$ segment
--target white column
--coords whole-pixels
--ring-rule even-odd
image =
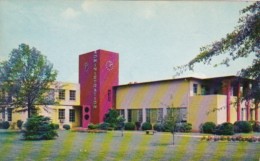
[[[167,115],[167,108],[165,106],[163,109],[163,119],[164,117],[165,116]]]
[[[146,108],[142,108],[142,112],[143,122],[146,122]]]
[[[125,121],[126,122],[128,122],[128,109],[124,109],[124,113],[125,117],[124,115]]]

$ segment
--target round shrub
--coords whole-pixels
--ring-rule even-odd
[[[55,129],[54,128],[53,124],[50,122],[50,118],[49,117],[39,116],[32,116],[32,117],[27,119],[26,123],[24,125],[25,129],[24,131],[24,135],[23,135],[25,140],[47,140],[52,139],[58,135]]]
[[[4,129],[8,129],[10,127],[10,123],[8,121],[4,121],[2,124],[2,128]]]
[[[164,126],[162,125],[163,124],[157,123],[153,125],[153,129],[156,131],[162,132],[163,130],[164,132]]]
[[[201,129],[202,127],[201,131],[202,129],[202,133],[207,133],[211,134],[214,133],[215,127],[216,129],[216,124],[213,122],[206,122],[202,125]]]
[[[23,121],[21,120],[17,120],[17,127],[20,129],[22,129]]]
[[[152,127],[151,123],[147,122],[146,122],[142,124],[142,130],[151,130],[152,128]]]
[[[55,130],[58,130],[59,128],[59,124],[53,124]]]
[[[135,130],[135,124],[131,122],[127,122],[126,124],[125,122],[125,130]]]
[[[70,130],[70,125],[66,124],[64,124],[63,127],[65,130]]]
[[[91,122],[88,126],[88,129],[98,129],[99,125],[98,124],[96,125],[92,123]]]
[[[100,124],[99,125],[99,129],[104,130],[108,130],[108,129],[110,126],[110,124],[105,122]]]
[[[252,132],[253,128],[252,130],[252,124],[251,126],[250,122],[246,121],[236,121],[234,124],[234,131],[237,133],[248,133]]]
[[[192,124],[190,123],[179,123],[181,124],[176,124],[175,129],[177,130],[175,131],[184,132],[191,132],[192,126]]]
[[[232,123],[224,122],[226,123],[222,123],[222,124],[217,126],[215,131],[217,132],[214,132],[218,135],[233,135],[234,133],[234,125]]]

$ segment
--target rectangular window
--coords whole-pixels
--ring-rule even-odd
[[[76,91],[74,90],[70,90],[70,100],[76,100]]]
[[[193,84],[193,93],[196,94],[198,93],[198,84]]]
[[[128,109],[128,122],[132,122],[132,110]]]
[[[59,119],[65,119],[65,109],[59,109],[59,117],[58,115]]]
[[[123,116],[124,119],[125,117],[125,110],[119,110],[119,115]]]
[[[8,121],[12,121],[12,109],[8,108],[7,110],[8,118],[7,117]]]
[[[142,109],[141,109],[139,110],[138,111],[138,120],[137,118],[138,122],[143,122],[143,120]]]
[[[65,90],[61,89],[59,91],[59,99],[61,100],[65,100]]]
[[[70,109],[69,112],[69,121],[71,122],[75,122],[75,110],[74,109]]]
[[[146,109],[146,122],[150,122],[151,121],[150,114],[150,109]]]
[[[163,120],[163,108],[159,108],[157,112],[158,112],[157,115],[157,120],[158,122],[162,122]]]
[[[108,90],[108,100],[110,103],[111,99],[111,90]]]

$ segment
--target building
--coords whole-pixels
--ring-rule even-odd
[[[99,50],[86,53],[79,56],[79,84],[67,83],[63,83],[58,90],[54,91],[53,97],[60,102],[58,105],[52,105],[47,107],[38,105],[39,113],[50,117],[54,123],[65,124],[69,124],[73,127],[87,127],[89,123],[100,123],[104,121],[104,116],[110,108],[118,109],[128,122],[150,122],[153,124],[161,121],[166,114],[168,108],[178,108],[180,115],[180,121],[192,123],[192,127],[193,131],[198,131],[201,124],[208,121],[212,121],[218,124],[225,122],[234,122],[238,120],[258,120],[260,113],[258,109],[258,105],[251,100],[247,100],[242,102],[238,101],[247,91],[251,86],[251,80],[245,79],[240,79],[235,76],[227,76],[211,78],[203,78],[189,77],[138,83],[133,83],[122,85],[118,85],[119,67],[119,57],[118,53],[103,50]],[[9,108],[2,106],[0,120],[5,120],[15,122],[20,119],[26,121],[27,112],[17,113]]]

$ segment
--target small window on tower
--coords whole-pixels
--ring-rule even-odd
[[[111,99],[111,90],[108,90],[108,100],[110,103]]]

